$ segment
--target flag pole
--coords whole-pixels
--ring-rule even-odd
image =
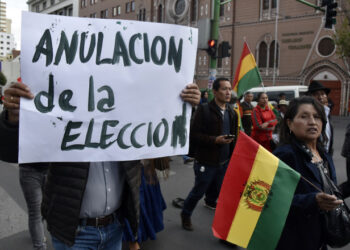
[[[321,192],[325,192],[323,191],[315,185],[310,181],[301,175],[300,175],[302,179],[306,181],[306,182],[312,186],[317,190]]]

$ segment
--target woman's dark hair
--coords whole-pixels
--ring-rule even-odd
[[[266,92],[259,92],[257,95],[257,102],[258,102],[262,94],[266,94],[268,96]]]
[[[203,91],[201,93],[201,98],[204,98],[205,93],[208,93],[209,94],[207,90]]]
[[[229,81],[229,79],[225,78],[221,77],[223,78],[218,78],[214,81],[213,85],[213,89],[217,91],[219,90],[220,86],[220,82],[223,81]]]
[[[321,136],[318,138],[317,143],[319,147],[322,147],[327,143],[328,139],[326,135],[325,129],[327,121],[325,113],[324,108],[315,98],[308,96],[305,96],[291,100],[288,107],[283,120],[282,120],[280,132],[280,143],[283,144],[290,144],[295,137],[293,133],[290,130],[287,123],[288,120],[293,120],[297,114],[300,106],[304,104],[312,104],[315,109],[317,113],[320,117],[322,122],[322,129]]]

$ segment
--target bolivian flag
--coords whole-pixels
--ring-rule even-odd
[[[255,59],[253,55],[250,51],[246,42],[244,42],[244,45],[240,60],[238,65],[236,69],[235,76],[233,84],[233,89],[237,94],[238,98],[239,97],[244,94],[244,92],[254,87],[258,86],[262,83],[262,79],[260,75],[259,70],[256,64]]]
[[[265,249],[263,250],[275,249],[281,235],[291,204],[296,187],[301,175],[292,169],[244,133],[240,132],[236,146],[232,156],[221,188],[212,228],[215,237],[219,238],[249,249]]]

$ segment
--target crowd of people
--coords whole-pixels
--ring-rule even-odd
[[[252,106],[253,94],[248,91],[235,109],[232,104],[232,92],[230,80],[218,77],[213,84],[213,99],[209,101],[207,90],[201,93],[196,84],[190,84],[182,91],[181,96],[184,101],[196,106],[191,123],[190,140],[194,147],[193,163],[194,177],[194,185],[181,206],[180,218],[183,229],[190,231],[195,230],[191,218],[197,204],[204,197],[204,205],[208,208],[215,210],[223,179],[241,128],[256,141],[306,178],[308,182],[301,179],[298,184],[286,223],[277,248],[282,250],[297,249],[314,250],[327,249],[323,227],[323,217],[326,212],[336,208],[344,201],[335,196],[322,191],[324,187],[321,176],[321,170],[336,184],[335,166],[332,159],[333,149],[333,127],[331,121],[328,97],[330,90],[317,81],[311,82],[306,96],[287,101],[282,92],[275,108],[269,103],[267,93],[262,92],[257,95],[257,106]],[[156,169],[168,169],[170,160],[168,157],[138,161],[108,162],[65,162],[20,164],[19,169],[20,184],[28,207],[29,229],[34,249],[47,249],[43,220],[46,220],[54,249],[121,249],[122,241],[126,242],[131,250],[141,249],[140,242],[150,239],[156,239],[156,233],[164,229],[163,212],[166,207],[157,176]],[[20,98],[33,99],[33,95],[27,85],[21,82],[15,82],[4,93],[4,109],[0,118],[0,159],[9,162],[17,162],[18,150],[18,135]],[[350,123],[347,128],[342,154],[346,159],[348,180],[340,185],[344,199],[350,196]]]

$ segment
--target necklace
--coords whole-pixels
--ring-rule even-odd
[[[312,155],[312,162],[316,163],[317,162],[322,162],[323,160],[320,156],[318,152],[316,151],[312,151],[311,149]]]

